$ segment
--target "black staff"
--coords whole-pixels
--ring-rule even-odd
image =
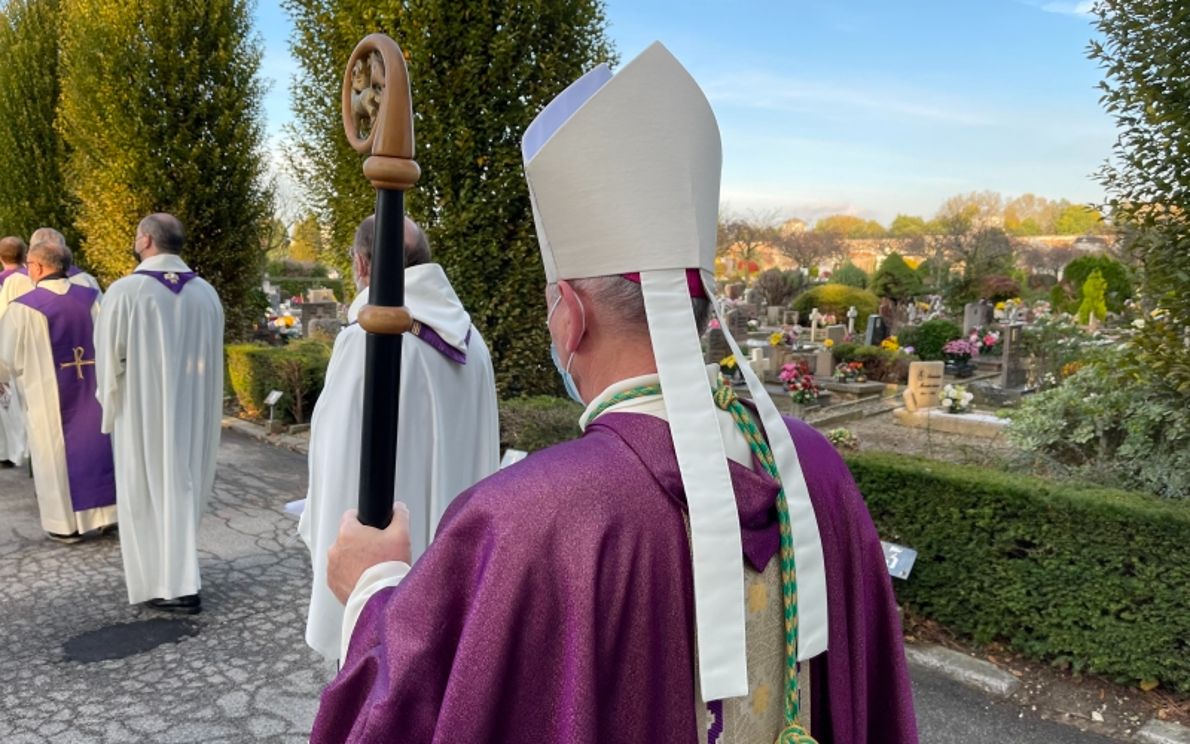
[[[347,66],[342,91],[343,122],[349,142],[359,153],[370,156],[363,163],[364,174],[376,190],[376,237],[372,263],[369,304],[362,309],[357,320],[367,333],[364,399],[358,515],[361,523],[383,529],[391,520],[395,478],[402,334],[410,329],[413,320],[404,306],[404,191],[416,184],[421,172],[413,158],[414,142],[410,88],[404,56],[397,43],[384,34],[371,34],[357,45]]]

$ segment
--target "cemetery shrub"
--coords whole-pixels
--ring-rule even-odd
[[[1101,321],[1106,320],[1107,309],[1105,295],[1107,284],[1100,271],[1096,269],[1090,275],[1082,287],[1082,299],[1079,305],[1078,314],[1080,323],[1088,324],[1092,314]]]
[[[945,359],[942,349],[947,342],[962,337],[962,328],[952,321],[940,318],[936,318],[924,322],[916,326],[907,326],[898,331],[898,342],[901,347],[912,347],[916,356],[925,361],[936,361]]]
[[[1072,261],[1063,269],[1063,281],[1077,290],[1074,298],[1065,302],[1060,308],[1072,313],[1077,311],[1084,295],[1083,290],[1088,279],[1098,270],[1105,283],[1103,290],[1108,310],[1118,313],[1122,311],[1124,301],[1132,297],[1132,283],[1127,270],[1121,263],[1103,255],[1080,256]]]
[[[899,301],[907,299],[923,292],[923,287],[921,279],[917,272],[909,266],[900,254],[893,251],[883,260],[872,277],[870,285],[873,292],[880,297],[886,297]]]
[[[985,299],[994,302],[1020,297],[1021,291],[1020,283],[1012,277],[1000,275],[989,275],[980,281],[980,292]]]
[[[294,24],[290,47],[299,68],[292,82],[294,122],[290,130],[290,164],[308,190],[307,204],[330,232],[329,246],[348,246],[358,222],[373,210],[374,192],[361,173],[362,158],[350,148],[343,134],[340,98],[344,66],[354,46],[367,34],[382,31],[398,41],[408,62],[421,180],[406,196],[408,213],[426,228],[436,262],[441,264],[492,353],[498,391],[503,396],[561,392],[561,384],[550,362],[543,293],[545,281],[522,164],[521,137],[528,124],[552,98],[598,62],[617,62],[607,33],[603,2],[596,0],[527,3],[504,0],[476,3],[453,0],[282,0]],[[335,266],[348,271],[346,252],[339,250]]]
[[[832,273],[829,283],[840,284],[866,290],[869,280],[867,273],[857,266],[849,261],[845,261],[841,266]]]
[[[1184,400],[1148,371],[1131,368],[1127,357],[1115,350],[1103,350],[1085,364],[1069,366],[1076,370],[1057,387],[1023,399],[1008,431],[1009,438],[1031,458],[1033,467],[1056,475],[1082,477],[1101,483],[1139,488],[1171,499],[1190,499],[1190,410],[1182,404]]]
[[[500,424],[501,450],[512,448],[531,452],[579,437],[582,433],[577,423],[583,411],[582,406],[568,399],[551,396],[531,396],[500,401]]]
[[[245,414],[255,418],[268,418],[269,412],[264,400],[271,390],[281,390],[284,394],[276,408],[277,419],[290,423],[303,423],[308,421],[322,389],[331,349],[331,343],[303,339],[285,346],[276,347],[259,344],[232,344],[225,348],[225,366],[232,393]]]
[[[1124,683],[1155,682],[1182,693],[1190,691],[1190,658],[1185,644],[1190,635],[1190,616],[1186,604],[1186,587],[1190,585],[1190,505],[1130,492],[1042,479],[898,455],[866,452],[846,456],[882,538],[917,549],[919,556],[909,580],[893,582],[900,601],[979,643],[1001,642],[1026,655],[1083,673],[1102,674]]]
[[[1044,387],[1055,385],[1062,378],[1062,370],[1071,364],[1082,360],[1096,347],[1097,341],[1087,330],[1066,316],[1048,315],[1023,328],[1022,357],[1032,357],[1039,383]]]
[[[755,286],[765,297],[766,301],[769,305],[786,306],[801,286],[804,278],[799,271],[783,271],[775,268],[764,271],[756,280]]]
[[[876,295],[871,292],[840,284],[825,284],[809,289],[798,296],[794,301],[793,308],[799,311],[803,324],[809,325],[809,315],[816,306],[822,314],[834,314],[838,320],[846,324],[846,314],[851,306],[855,306],[858,313],[855,324],[858,333],[862,333],[866,325],[868,316],[876,312],[879,301]]]
[[[920,360],[916,355],[910,355],[871,345],[840,344],[836,347],[834,357],[836,363],[857,361],[863,364],[864,374],[871,381],[905,384],[908,380],[909,363]]]

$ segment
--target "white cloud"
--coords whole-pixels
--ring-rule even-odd
[[[1059,14],[1083,16],[1091,15],[1094,7],[1094,0],[1082,0],[1078,2],[1048,2],[1040,6],[1040,9],[1046,12]]]
[[[764,110],[820,113],[834,111],[842,113],[860,111],[910,119],[941,121],[967,125],[985,125],[995,123],[986,114],[976,111],[972,105],[960,100],[944,100],[941,94],[895,88],[881,85],[859,88],[778,75],[764,70],[746,70],[721,75],[707,80],[703,87],[713,105],[736,106]]]

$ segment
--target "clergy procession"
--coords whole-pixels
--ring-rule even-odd
[[[404,58],[392,39],[374,34],[356,48],[344,87],[344,123],[377,195],[375,213],[358,224],[350,245],[334,246],[350,264],[357,291],[334,343],[309,428],[307,493],[291,538],[305,544],[303,591],[279,599],[305,617],[304,640],[332,669],[309,733],[310,742],[468,742],[909,743],[918,739],[898,611],[876,529],[847,467],[831,443],[808,424],[782,415],[749,366],[739,393],[703,355],[700,338],[711,324],[727,329],[713,277],[722,152],[719,124],[699,84],[666,47],[657,42],[613,73],[605,63],[588,70],[545,106],[518,136],[546,287],[541,302],[551,357],[561,386],[582,409],[580,438],[548,447],[502,468],[494,357],[421,226],[404,215],[403,191],[417,187],[412,111]],[[136,268],[105,288],[76,267],[64,236],[52,228],[0,240],[0,460],[31,471],[42,528],[52,542],[84,545],[118,536],[128,603],[165,616],[236,612],[226,604],[204,607],[202,573],[224,572],[201,533],[214,485],[224,409],[224,308],[214,287],[188,264],[188,224],[160,211],[143,217],[131,239]],[[371,87],[352,86],[356,62],[371,67]],[[361,89],[374,95],[361,110]]]

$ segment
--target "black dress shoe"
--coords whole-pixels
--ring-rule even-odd
[[[64,544],[75,544],[80,542],[83,540],[83,536],[78,533],[66,534],[60,534],[49,532],[47,532],[47,537],[52,540]]]
[[[201,612],[201,600],[198,594],[168,599],[161,599],[157,598],[146,601],[145,605],[153,609],[171,613],[193,615]]]

